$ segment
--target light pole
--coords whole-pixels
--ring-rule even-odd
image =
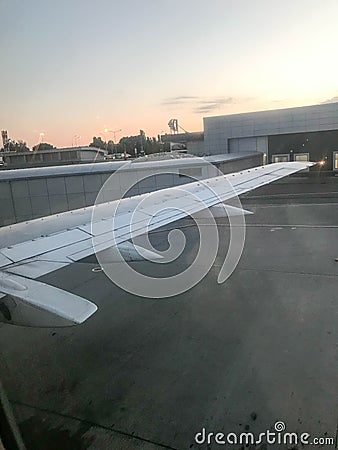
[[[77,134],[76,133],[73,137],[72,142],[72,147],[76,146],[77,148],[78,144],[78,140],[81,139],[81,136]]]
[[[122,131],[122,129],[110,130],[108,128],[104,128],[104,133],[108,133],[108,132],[113,134],[113,138],[114,150],[114,154],[115,152],[115,146],[116,138],[116,134]]]
[[[104,137],[105,140],[106,138],[105,145],[106,151],[108,154],[108,142],[106,136],[105,137],[102,133],[98,133],[98,135]],[[105,134],[106,132],[105,130],[107,129],[104,129]]]

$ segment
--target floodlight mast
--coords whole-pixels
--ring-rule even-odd
[[[169,128],[170,130],[170,134],[178,134],[180,129],[186,133],[188,133],[188,131],[183,128],[183,127],[179,125],[178,120],[179,119],[170,119],[168,123]]]

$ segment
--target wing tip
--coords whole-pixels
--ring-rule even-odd
[[[91,317],[98,309],[97,305],[87,300],[86,307],[84,311],[80,314],[77,314],[76,317],[73,318],[75,324],[81,324]]]

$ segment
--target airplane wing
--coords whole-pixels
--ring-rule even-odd
[[[197,213],[206,208],[212,208],[232,198],[314,165],[310,162],[289,162],[272,164],[235,173],[190,183],[137,196],[57,214],[1,228],[0,233],[0,297],[10,296],[32,307],[49,313],[62,319],[62,325],[70,325],[82,323],[97,310],[96,305],[84,298],[35,280],[37,278],[94,254],[93,241],[95,239],[95,251],[102,251],[115,246],[125,246],[125,252],[138,250],[127,241],[139,235],[152,231],[189,215]],[[5,317],[11,317],[11,308],[6,304],[3,313]],[[226,207],[228,214],[239,214],[235,207]],[[151,251],[148,256],[157,256]],[[142,254],[148,252],[142,249]]]

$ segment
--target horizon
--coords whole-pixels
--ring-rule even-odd
[[[41,140],[29,147],[27,143],[23,138],[21,141],[25,142],[31,151],[33,151],[33,147],[38,146],[41,144],[51,144],[55,148],[59,150],[73,148],[89,147],[94,138],[102,138],[103,142],[107,144],[110,142],[114,142],[114,145],[118,145],[121,138],[136,137],[140,135],[138,132],[134,135],[123,135],[118,138],[115,143],[110,137],[108,133],[104,135],[99,133],[90,139],[91,142],[79,144],[77,138],[72,141],[71,145],[57,146],[51,142],[47,142],[47,140]],[[338,97],[336,97],[323,102],[311,105],[301,105],[293,107],[289,107],[272,109],[264,109],[257,111],[247,111],[239,113],[231,113],[223,115],[223,116],[230,116],[235,115],[252,114],[269,111],[282,111],[282,110],[299,108],[316,106],[320,106],[329,104],[338,103]],[[182,134],[183,135],[187,133],[189,134],[194,133],[204,133],[204,129],[202,130],[196,130],[189,132],[179,131],[178,135]],[[145,132],[146,137],[151,139],[155,138],[157,141],[159,135],[149,135]],[[171,135],[170,130],[168,130],[163,132],[162,136],[165,135]],[[210,115],[209,118],[217,117],[222,115]],[[105,142],[104,138],[108,138]],[[93,146],[91,148],[99,148]]]
[[[1,0],[0,9],[3,20],[0,35],[3,44],[2,58],[6,68],[0,74],[1,97],[0,102],[0,128],[7,131],[11,139],[25,141],[30,149],[42,140],[58,147],[82,146],[89,145],[93,136],[117,142],[124,136],[137,135],[142,128],[149,137],[169,133],[168,119],[177,118],[181,126],[189,132],[203,131],[203,118],[207,117],[315,105],[338,100],[336,76],[338,64],[334,57],[338,33],[335,25],[338,14],[338,2],[327,0],[324,7],[313,0],[287,1],[282,4],[265,0],[236,2],[215,0],[206,8],[204,2],[188,0],[182,4],[176,0],[159,2],[155,7],[150,0],[143,2],[142,7],[134,0],[128,0],[121,4],[115,4],[106,0],[95,2],[75,0],[68,2],[61,0],[56,4],[47,4],[42,0],[36,0],[26,4],[16,0]]]

